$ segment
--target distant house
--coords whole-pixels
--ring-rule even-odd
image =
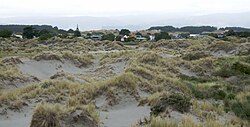
[[[142,35],[137,35],[136,38],[136,40],[140,41],[147,40],[147,38],[140,36]]]
[[[102,40],[102,36],[94,35],[93,35],[89,37],[91,38],[89,39],[96,40]]]
[[[215,37],[222,38],[226,36],[225,34],[227,31],[220,30],[216,30],[212,32],[204,32],[201,34],[212,35]]]
[[[171,39],[183,39],[183,37],[178,33],[169,33],[169,34],[171,37]]]
[[[130,37],[126,35],[124,35],[121,39],[122,43],[123,42]]]
[[[155,36],[153,35],[149,35],[150,42],[151,41],[155,41]]]
[[[201,34],[190,34],[189,37],[192,38],[196,38],[207,37],[209,35]]]
[[[14,34],[13,36],[17,38],[21,38],[22,40],[23,36],[21,35]]]

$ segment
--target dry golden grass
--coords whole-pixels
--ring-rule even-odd
[[[193,100],[192,103],[192,109],[194,112],[195,113],[199,116],[202,117],[204,116],[202,116],[204,111],[207,112],[214,112],[218,114],[218,115],[222,115],[226,112],[224,112],[224,107],[222,105],[216,106],[207,101],[201,101]]]
[[[45,103],[41,103],[37,105],[33,113],[31,124],[31,126],[29,127],[59,127],[61,126],[59,121],[62,114],[63,116],[64,111],[62,107],[58,105],[54,105]]]
[[[151,118],[151,122],[146,126],[148,127],[233,127],[234,125],[220,123],[219,121],[213,121],[208,119],[205,123],[195,123],[192,119],[192,118],[188,116],[184,116],[179,124],[175,120],[167,118],[162,118],[158,117],[154,118],[156,117]],[[237,124],[236,126],[238,126]]]

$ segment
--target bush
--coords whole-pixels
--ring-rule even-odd
[[[12,33],[11,31],[7,30],[1,30],[0,33],[0,37],[7,38],[11,37]]]
[[[143,56],[139,58],[139,62],[147,64],[155,64],[159,63],[162,57],[155,53],[149,53],[147,54],[143,54]]]
[[[216,90],[212,92],[211,97],[218,100],[223,100],[227,95],[227,93],[225,91],[221,90]]]
[[[106,40],[113,41],[115,40],[115,35],[111,33],[107,34],[102,36],[102,40]]]
[[[34,111],[32,118],[31,125],[30,127],[60,127],[60,123],[59,120],[60,114],[59,114],[61,111],[59,107],[46,104],[42,103],[40,105],[39,103]]]
[[[249,99],[244,102],[241,102],[237,101],[233,103],[231,109],[232,107],[232,110],[236,115],[237,116],[247,120],[250,122],[250,101]]]
[[[168,106],[172,106],[170,107],[173,108],[173,109],[178,111],[182,113],[190,111],[189,110],[191,105],[190,98],[182,94],[177,93],[173,93],[175,94],[172,94],[166,97],[161,98],[160,101],[155,104],[151,109],[151,114],[155,115],[159,115],[158,114],[165,111]]]
[[[242,62],[237,62],[233,64],[232,69],[236,70],[242,73],[249,74],[250,74],[250,65],[248,63]]]
[[[223,66],[213,74],[216,76],[225,77],[229,77],[235,75],[235,71],[231,68],[231,65],[227,64],[226,64]]]
[[[155,40],[158,41],[162,39],[171,39],[170,35],[166,32],[159,32],[161,33],[156,33],[155,36]]]
[[[109,84],[112,86],[117,86],[122,88],[126,88],[128,91],[128,89],[133,91],[136,90],[137,85],[137,81],[138,81],[136,77],[133,73],[128,72],[126,73],[125,73],[111,80],[110,80]]]
[[[194,52],[196,53],[191,53],[185,54],[182,58],[185,60],[191,60],[189,61],[193,60],[197,60],[201,58],[209,57],[210,55],[210,54],[203,52]]]

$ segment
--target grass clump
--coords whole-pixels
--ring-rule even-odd
[[[176,93],[172,93],[174,94],[171,94],[167,96],[161,98],[151,109],[151,114],[156,115],[160,114],[160,113],[165,111],[169,105],[170,107],[171,105],[171,108],[177,111],[184,113],[184,112],[188,112],[190,108],[191,104],[190,100],[191,100],[190,98],[182,94]]]
[[[250,123],[250,96],[249,91],[248,93],[244,93],[240,94],[237,96],[236,96],[235,100],[232,100],[231,102],[231,106],[230,106],[232,111],[239,117],[243,119],[248,120]]]
[[[99,116],[97,112],[95,110],[95,106],[91,104],[82,106],[78,105],[80,106],[66,107],[66,108],[61,105],[58,104],[54,105],[42,102],[38,104],[33,112],[32,120],[31,122],[31,126],[29,127],[55,127],[70,126],[74,125],[75,126],[86,126],[97,127],[98,125],[99,120]]]
[[[154,117],[151,121],[149,126],[146,127],[178,127],[178,124],[173,120],[168,119],[164,119],[157,117],[155,119]]]
[[[147,52],[149,53],[142,54],[141,58],[140,56],[139,58],[139,62],[147,64],[156,65],[160,63],[161,63],[162,59],[162,57],[155,53]]]
[[[63,113],[63,112],[62,108],[58,105],[54,105],[43,103],[41,103],[37,105],[33,113],[31,124],[31,126],[29,127],[61,127],[60,122],[60,118]]]
[[[72,61],[76,64],[79,64],[79,67],[84,67],[89,65],[93,63],[92,60],[94,58],[93,55],[89,54],[83,54],[77,55],[79,54],[74,54],[71,52],[65,52],[62,54],[62,58]]]
[[[197,60],[201,58],[209,57],[211,55],[205,52],[193,52],[195,53],[190,53],[186,54],[183,56],[181,57],[185,60],[189,60],[189,61],[193,60]]]
[[[208,118],[204,124],[201,123],[197,123],[192,120],[193,119],[188,116],[184,116],[181,120],[181,122],[177,123],[178,122],[174,120],[169,118],[152,117],[150,123],[145,127],[233,127],[234,125],[227,124],[223,124],[218,121],[214,121],[209,119]]]
[[[119,76],[114,78],[115,79],[112,79],[108,82],[109,86],[115,86],[127,89],[128,90],[132,90],[132,91],[136,90],[137,86],[137,82],[138,80],[136,76],[133,73],[127,72]]]
[[[232,69],[236,70],[242,73],[249,74],[250,74],[250,64],[243,62],[237,62],[232,65]]]
[[[37,61],[44,60],[56,60],[61,61],[61,60],[60,56],[54,53],[50,52],[44,52],[42,53],[38,54],[32,58]]]

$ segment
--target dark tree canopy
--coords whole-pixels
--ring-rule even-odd
[[[131,32],[127,29],[120,29],[122,30],[118,33],[121,35],[129,35]]]
[[[138,36],[142,36],[143,35],[139,32],[138,32],[134,35]]]
[[[70,33],[74,33],[74,30],[72,29],[70,29],[66,32]]]
[[[12,33],[12,31],[8,30],[1,30],[0,33],[0,37],[7,38],[11,37]]]
[[[81,32],[79,30],[75,30],[74,33],[75,38],[76,37],[80,37],[81,36]]]
[[[38,35],[39,36],[39,40],[46,40],[52,37],[53,37],[52,32],[51,34],[48,30],[44,29],[45,30],[41,30]]]
[[[114,41],[115,37],[115,35],[111,33],[107,34],[102,36],[102,40],[105,40]]]
[[[155,40],[157,41],[163,39],[171,39],[170,35],[166,32],[159,32],[161,33],[156,33],[155,36]]]
[[[23,37],[29,39],[35,38],[33,37],[35,36],[37,32],[36,32],[35,28],[32,27],[34,26],[28,26],[24,28],[23,31]]]
[[[189,26],[178,28],[176,28],[172,26],[160,26],[156,27],[152,27],[148,29],[151,30],[161,30],[163,32],[188,32],[192,34],[198,34],[204,32],[211,32],[217,30],[217,28],[212,26]]]
[[[235,32],[250,32],[250,29],[249,28],[235,27],[226,27],[224,28],[220,28],[220,30],[231,30]]]
[[[23,29],[28,26],[31,26],[29,25],[0,25],[0,31],[3,30],[7,30],[11,31],[15,33],[19,33],[23,32]],[[44,29],[45,29],[49,31],[54,34],[58,34],[59,32],[58,28],[56,27],[55,27],[48,25],[31,25],[32,27],[39,31],[43,30]]]

